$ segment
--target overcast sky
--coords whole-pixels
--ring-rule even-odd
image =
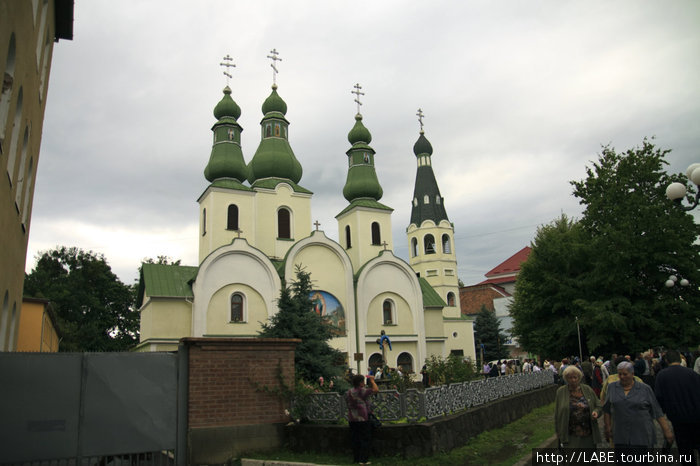
[[[163,255],[197,266],[198,198],[208,184],[203,175],[211,150],[213,110],[227,81],[219,64],[227,53],[234,58],[232,96],[241,108],[242,142],[246,163],[250,161],[260,141],[261,106],[273,82],[268,53],[275,47],[280,54],[278,92],[288,105],[289,141],[304,170],[300,184],[313,192],[312,217],[331,238],[338,239],[336,216],[348,203],[341,194],[347,172],[346,152],[356,109],[351,90],[356,82],[363,87],[362,119],[372,135],[377,174],[385,193],[381,202],[395,209],[392,218],[395,255],[408,259],[406,236],[416,171],[412,148],[420,133],[416,110],[423,109],[425,134],[433,146],[433,167],[454,230],[460,280],[469,285],[483,280],[485,273],[531,242],[538,227],[564,214],[577,218],[582,212],[569,181],[582,179],[604,144],[623,151],[654,135],[659,147],[671,149],[669,172],[683,172],[690,163],[700,161],[700,2],[694,0],[656,1],[352,1],[211,1],[75,0],[74,40],[58,42],[54,51],[30,234],[27,271],[34,266],[36,253],[64,244],[102,253],[122,282],[134,283],[141,259]]]

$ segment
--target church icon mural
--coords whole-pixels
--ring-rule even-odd
[[[312,303],[312,310],[322,317],[331,325],[335,336],[343,336],[347,335],[346,328],[345,312],[343,307],[336,297],[326,291],[318,290],[310,293],[310,299]]]

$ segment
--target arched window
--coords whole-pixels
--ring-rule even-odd
[[[227,226],[227,230],[233,230],[235,231],[239,229],[239,211],[237,205],[233,204],[228,206]]]
[[[29,163],[27,171],[27,184],[26,182],[24,197],[22,211],[22,225],[26,227],[28,216],[28,212],[30,204],[30,199],[32,195],[33,174],[34,170],[33,163],[33,157],[30,157]]]
[[[278,227],[278,239],[291,239],[291,215],[289,210],[285,208],[280,208],[277,213]]]
[[[15,200],[16,209],[21,213],[21,208],[23,207],[22,198],[24,192],[23,187],[26,180],[25,168],[26,166],[27,152],[29,137],[29,126],[25,127],[20,158],[18,175],[17,176],[17,186]]]
[[[435,254],[436,250],[435,240],[432,234],[428,234],[424,236],[424,250],[425,254]]]
[[[383,303],[383,325],[392,325],[396,324],[395,315],[395,309],[393,301],[386,299]]]
[[[350,249],[351,247],[351,230],[349,225],[346,225],[345,229],[345,233],[346,249]]]
[[[424,197],[424,204],[429,204],[429,197],[430,196],[426,195]]]
[[[372,222],[371,227],[372,245],[380,245],[381,243],[380,227],[378,222]]]
[[[239,293],[235,293],[231,295],[230,320],[232,322],[245,322],[245,316],[244,307],[245,301],[243,295]]]
[[[265,127],[265,137],[269,137],[272,136],[272,125],[271,123],[267,123]]]
[[[368,363],[369,367],[373,369],[374,371],[378,367],[382,367],[384,366],[384,362],[382,358],[382,355],[378,353],[375,353],[369,358]]]
[[[21,86],[18,91],[18,96],[15,108],[14,120],[14,124],[11,136],[9,147],[7,168],[7,172],[11,185],[15,185],[16,179],[14,176],[15,166],[17,159],[19,133],[22,121],[23,99],[23,89]]]
[[[447,302],[448,306],[455,306],[455,295],[453,292],[449,292],[447,295]]]
[[[410,353],[404,352],[398,355],[397,362],[397,366],[404,374],[408,374],[413,373],[413,359]]]
[[[438,206],[441,202],[441,199],[439,195],[436,195],[435,198],[435,202]]]
[[[448,234],[443,234],[442,237],[442,249],[443,253],[448,254],[452,253],[451,252],[451,245],[450,238]]]
[[[2,81],[2,85],[0,97],[0,154],[5,153],[5,130],[7,126],[6,122],[9,114],[11,97],[14,86],[15,60],[16,56],[15,49],[15,36],[13,32],[10,37],[4,74]]]
[[[416,257],[418,254],[418,243],[416,238],[415,237],[411,239],[411,249],[412,257]]]
[[[418,201],[417,198],[414,197],[413,201],[413,205],[416,206],[418,205]]]
[[[274,131],[274,135],[277,137],[281,136],[280,135],[280,125],[279,123],[275,123]]]
[[[202,218],[202,236],[206,235],[206,208],[203,209]]]

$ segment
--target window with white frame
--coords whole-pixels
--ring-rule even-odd
[[[395,305],[393,301],[389,299],[385,299],[383,303],[383,325],[396,325],[395,312]]]

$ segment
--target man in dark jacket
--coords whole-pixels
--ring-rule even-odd
[[[660,405],[672,424],[679,452],[683,454],[691,454],[693,449],[700,452],[700,375],[688,368],[682,367],[680,354],[674,350],[668,350],[665,357],[669,366],[659,372],[656,377],[655,388],[655,394]]]

